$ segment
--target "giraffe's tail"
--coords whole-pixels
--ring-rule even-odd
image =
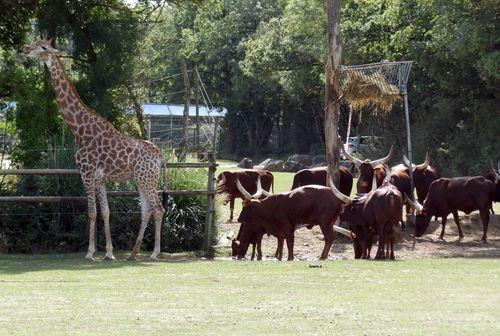
[[[166,211],[168,207],[168,178],[167,165],[167,161],[164,159],[162,163],[163,169],[163,182],[164,188],[162,194],[162,203],[165,210]]]

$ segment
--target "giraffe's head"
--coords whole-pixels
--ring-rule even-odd
[[[52,39],[48,40],[40,40],[24,47],[22,55],[34,58],[44,61],[47,59],[50,54],[54,54],[58,55],[62,52],[52,47],[51,43]]]

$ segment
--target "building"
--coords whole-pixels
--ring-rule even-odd
[[[195,105],[190,105],[188,126],[187,143],[183,144],[184,104],[158,104],[148,103],[142,105],[146,124],[148,131],[149,139],[156,143],[163,143],[172,148],[187,147],[213,147],[214,136],[214,132],[218,127],[220,119],[224,118],[227,111],[225,108],[211,110],[204,106],[199,106],[198,118]]]

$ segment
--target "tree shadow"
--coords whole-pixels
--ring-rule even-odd
[[[33,272],[57,270],[70,271],[86,271],[90,272],[95,271],[116,269],[125,267],[142,268],[146,269],[153,266],[158,263],[187,263],[207,260],[192,254],[183,254],[179,253],[171,254],[162,254],[158,260],[150,260],[147,253],[138,255],[136,260],[127,260],[129,254],[118,250],[115,254],[116,260],[103,260],[103,256],[98,256],[92,261],[84,259],[85,253],[51,254],[32,254],[28,255],[14,254],[0,254],[0,276],[5,275],[20,274]]]

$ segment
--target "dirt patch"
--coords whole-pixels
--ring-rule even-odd
[[[397,259],[442,258],[460,257],[477,258],[495,258],[500,257],[500,215],[491,215],[488,231],[488,242],[484,243],[480,241],[482,234],[482,223],[478,211],[468,215],[460,214],[460,221],[465,238],[459,241],[457,227],[451,215],[447,218],[446,232],[443,240],[438,239],[441,229],[441,221],[432,220],[426,235],[419,238],[413,246],[413,237],[407,232],[414,232],[410,227],[404,234],[402,242],[395,245],[395,254]],[[297,230],[295,234],[294,257],[299,260],[318,260],[324,245],[323,236],[319,227],[315,226],[310,230],[303,228]],[[332,249],[329,255],[329,259],[354,259],[352,242],[336,233]],[[263,254],[265,259],[273,259],[277,244],[276,238],[272,236],[265,236],[262,245]],[[224,223],[220,225],[219,232],[228,233],[232,231],[236,236],[240,223]],[[372,250],[372,258],[376,252],[376,243]],[[285,243],[284,258],[287,254]],[[227,239],[224,246],[231,242]],[[250,249],[247,258],[251,251]]]

